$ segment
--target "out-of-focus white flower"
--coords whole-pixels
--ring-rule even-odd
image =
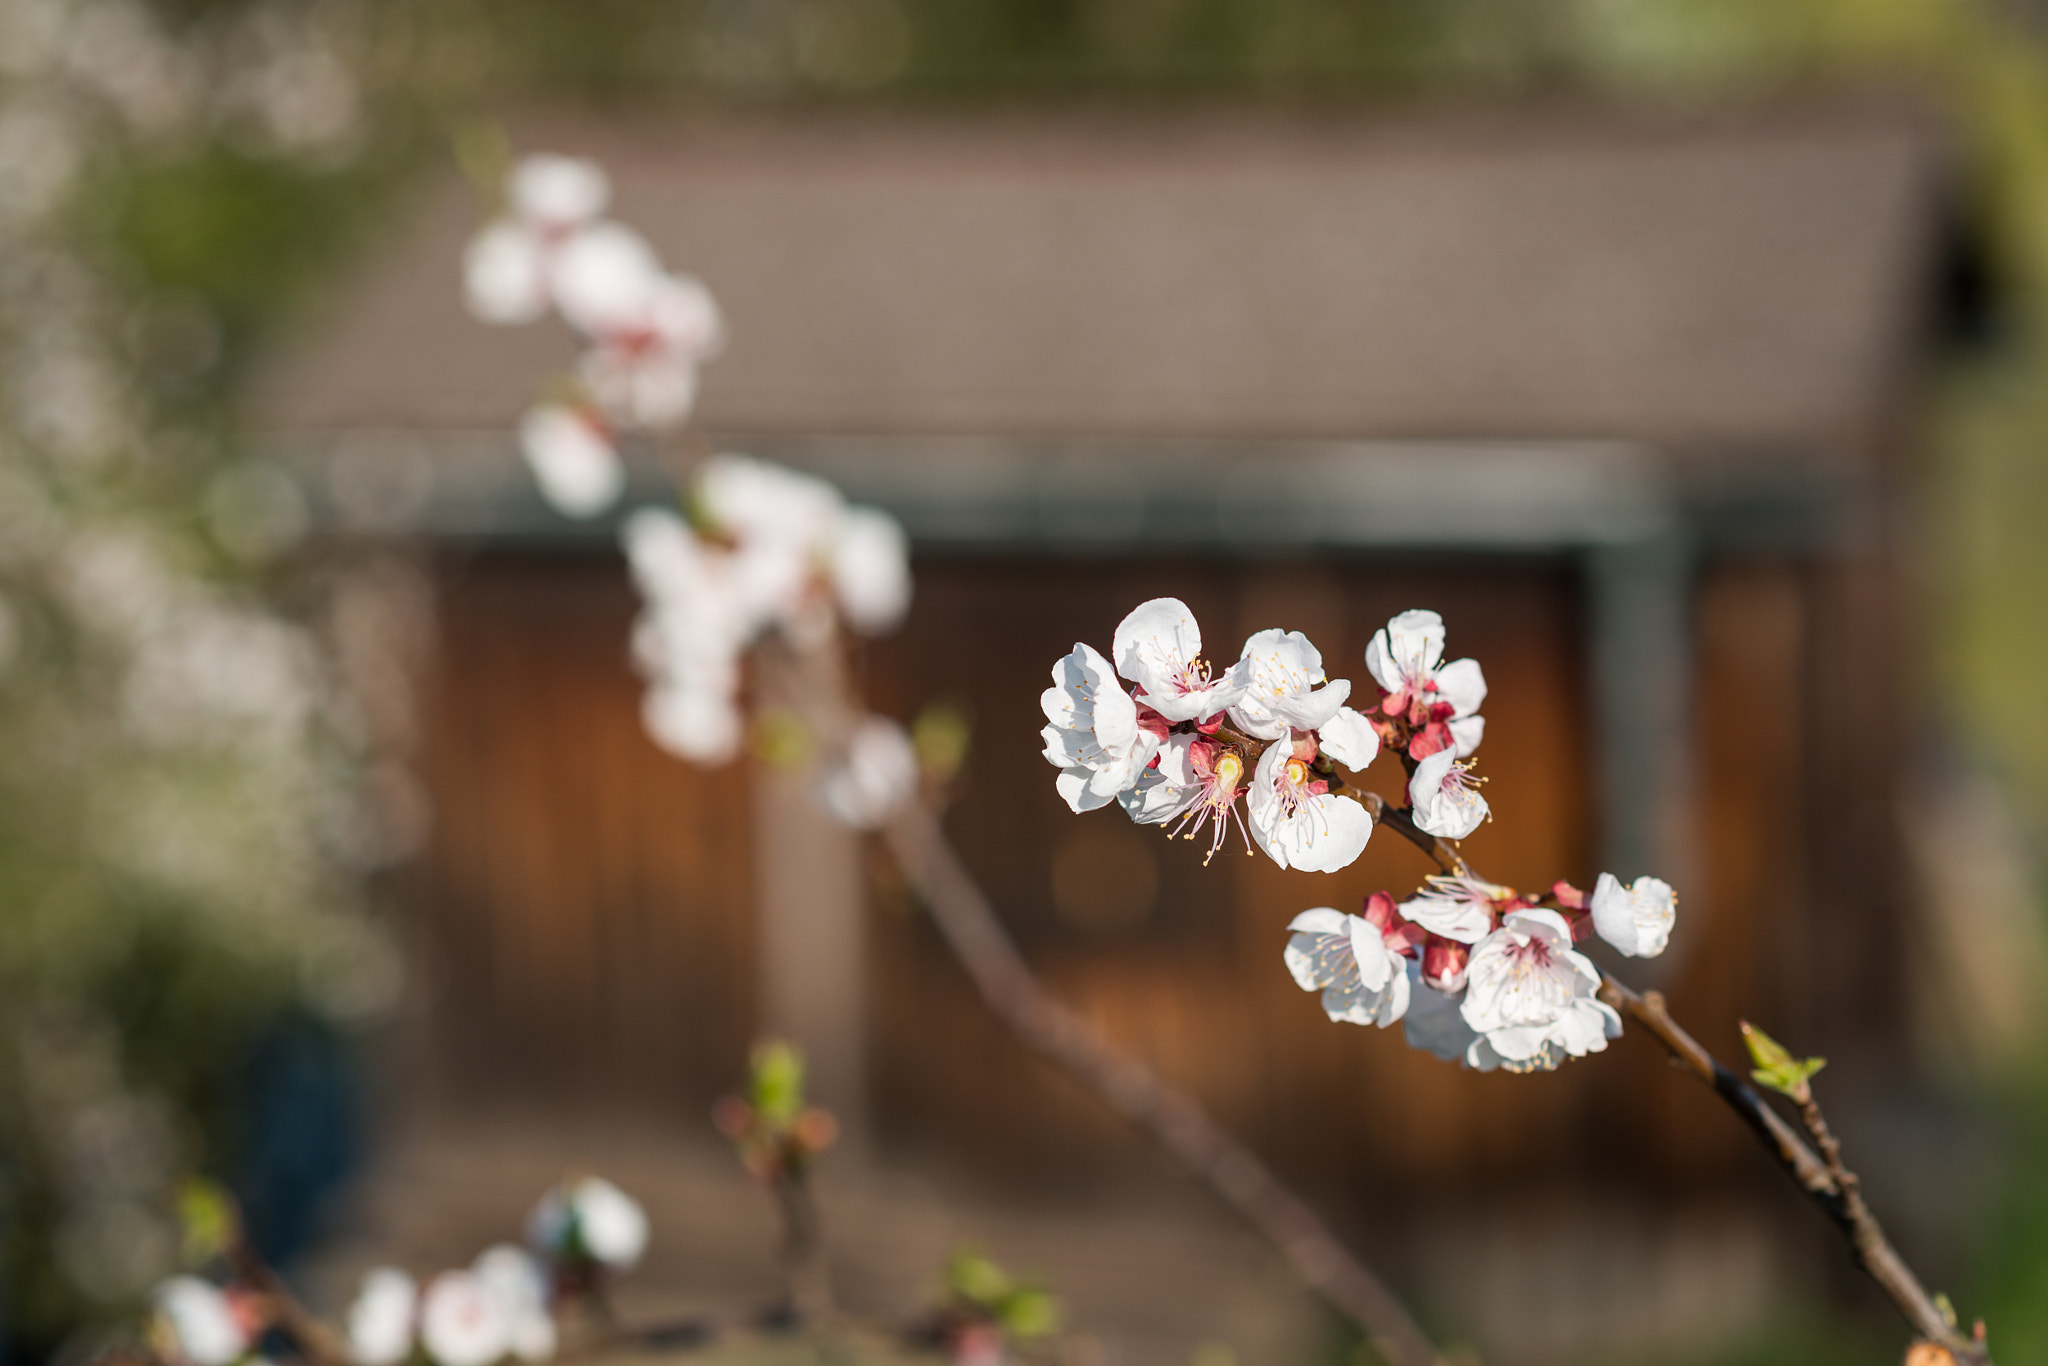
[[[850,627],[869,636],[890,630],[901,622],[908,609],[912,593],[907,538],[896,518],[874,508],[852,507],[841,517],[831,555],[831,573],[834,589]]]
[[[1402,917],[1437,935],[1466,944],[1476,944],[1495,929],[1495,905],[1510,894],[1507,890],[1470,877],[1436,874],[1428,878],[1426,888],[1415,897],[1398,905]]]
[[[467,1270],[452,1270],[437,1275],[428,1283],[420,1309],[420,1341],[438,1366],[491,1366],[510,1352],[509,1325],[496,1296],[482,1278]]]
[[[588,410],[562,403],[544,402],[529,409],[522,419],[519,435],[522,452],[546,499],[562,514],[583,519],[602,513],[616,502],[625,487],[626,471],[603,421]]]
[[[690,762],[709,765],[723,764],[738,756],[745,736],[744,722],[731,693],[655,682],[648,687],[642,698],[642,723],[650,738],[665,751]]]
[[[1176,598],[1158,598],[1139,605],[1117,626],[1113,642],[1113,655],[1118,673],[1136,685],[1144,702],[1169,721],[1202,720],[1222,713],[1242,701],[1249,687],[1251,664],[1243,659],[1213,679],[1208,663],[1201,656],[1201,633],[1188,607]]]
[[[414,1338],[414,1324],[419,1292],[413,1276],[393,1267],[377,1267],[365,1273],[359,1294],[347,1312],[346,1329],[350,1359],[359,1366],[394,1366],[409,1354]]]
[[[1644,876],[1625,888],[1612,874],[1601,873],[1589,902],[1595,929],[1601,937],[1627,957],[1653,957],[1663,953],[1675,920],[1676,902],[1674,890],[1659,878]]]
[[[723,341],[723,320],[709,291],[693,277],[665,275],[648,282],[639,314],[615,318],[609,331],[595,335],[581,365],[582,376],[604,407],[624,421],[652,428],[670,427],[686,419],[693,408],[701,364],[716,354]]]
[[[695,501],[710,524],[742,543],[783,539],[809,548],[829,545],[844,508],[843,496],[829,482],[788,467],[736,453],[720,453],[703,462],[695,482]]]
[[[1259,846],[1283,868],[1333,873],[1353,863],[1364,850],[1374,827],[1370,814],[1355,799],[1330,793],[1326,782],[1309,766],[1315,754],[1313,740],[1299,745],[1279,740],[1268,746],[1258,761],[1247,799],[1250,828]]]
[[[508,198],[515,215],[531,225],[566,230],[597,219],[609,203],[611,188],[608,176],[598,164],[588,159],[549,153],[534,153],[520,159],[509,178]]]
[[[1606,1039],[1621,1033],[1617,1012],[1594,997],[1601,980],[1597,967],[1571,948],[1570,928],[1557,912],[1545,909],[1509,911],[1499,928],[1472,951],[1462,1013],[1467,1024],[1483,1038],[1474,1048],[1475,1066],[1491,1051],[1507,1069],[1520,1071],[1554,1068],[1566,1057],[1604,1050]]]
[[[1317,736],[1321,752],[1355,772],[1366,768],[1378,755],[1381,744],[1380,736],[1364,715],[1348,707],[1339,707],[1334,714],[1317,729]]]
[[[1246,692],[1229,713],[1240,729],[1253,737],[1270,740],[1284,738],[1291,729],[1316,731],[1333,718],[1349,695],[1351,683],[1343,678],[1326,682],[1321,656],[1304,634],[1273,629],[1257,632],[1245,642],[1240,663],[1247,667]]]
[[[654,249],[639,232],[621,223],[604,221],[576,230],[563,239],[547,258],[547,282],[555,307],[571,326],[593,339],[643,328],[665,277]]]
[[[486,1249],[472,1265],[472,1272],[494,1298],[506,1328],[506,1337],[510,1354],[524,1361],[535,1362],[549,1360],[556,1351],[558,1333],[548,1305],[548,1276],[541,1264],[525,1249],[509,1244],[498,1244]]]
[[[1108,662],[1093,647],[1077,642],[1072,652],[1053,666],[1053,686],[1041,694],[1041,708],[1049,723],[1041,732],[1046,760],[1061,770],[1055,785],[1073,812],[1097,809],[1136,784],[1160,748],[1159,736],[1139,726],[1136,702],[1122,688]]]
[[[615,1271],[629,1270],[643,1255],[648,1239],[648,1223],[643,1207],[613,1184],[598,1177],[582,1177],[555,1187],[543,1197],[528,1220],[529,1241],[547,1255],[560,1259],[587,1258]]]
[[[500,325],[521,325],[539,320],[550,306],[547,259],[550,248],[545,239],[526,225],[512,220],[501,220],[485,226],[467,245],[463,259],[465,300],[472,314],[483,322]]]
[[[1405,1039],[1411,1047],[1428,1052],[1445,1061],[1459,1061],[1482,1070],[1492,1070],[1499,1065],[1499,1058],[1489,1050],[1481,1057],[1474,1057],[1471,1050],[1482,1041],[1466,1022],[1462,1013],[1463,990],[1447,993],[1430,985],[1419,964],[1411,961],[1405,965],[1410,981],[1410,1005],[1403,1022]]]
[[[1441,617],[1433,611],[1411,610],[1394,617],[1369,643],[1364,657],[1369,671],[1388,695],[1381,704],[1386,715],[1405,715],[1415,730],[1409,746],[1410,757],[1418,760],[1449,746],[1462,758],[1475,750],[1483,738],[1484,720],[1476,713],[1486,694],[1486,685],[1478,662],[1468,658],[1440,665],[1446,632]]]
[[[193,1275],[178,1275],[160,1283],[153,1296],[157,1332],[171,1354],[193,1366],[227,1366],[244,1355],[251,1347],[251,1332],[231,1299],[221,1289]]]
[[[841,821],[857,829],[875,829],[916,792],[919,773],[916,753],[904,729],[891,719],[870,715],[862,719],[848,739],[844,758],[825,773],[821,779],[820,794],[828,809]]]
[[[1410,780],[1408,791],[1416,825],[1425,832],[1441,838],[1463,839],[1477,829],[1489,815],[1488,803],[1471,782],[1468,767],[1458,761],[1454,750],[1446,748],[1432,753],[1418,762]]]
[[[1408,1011],[1412,988],[1405,959],[1387,948],[1380,930],[1363,917],[1345,914],[1332,908],[1315,908],[1301,913],[1290,924],[1291,935],[1283,957],[1297,984],[1305,991],[1321,990],[1321,1006],[1332,1021],[1388,1027]]]

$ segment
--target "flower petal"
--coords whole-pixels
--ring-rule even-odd
[[[1333,716],[1318,728],[1318,741],[1322,752],[1354,772],[1363,770],[1376,758],[1381,744],[1379,734],[1362,713],[1347,707],[1340,707]]]

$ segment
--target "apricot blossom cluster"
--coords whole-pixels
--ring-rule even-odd
[[[1053,667],[1053,686],[1042,693],[1044,755],[1060,772],[1055,785],[1072,810],[1082,813],[1116,800],[1133,820],[1193,839],[1207,832],[1210,858],[1223,847],[1232,828],[1284,868],[1333,873],[1356,861],[1373,832],[1373,818],[1340,771],[1362,772],[1388,744],[1417,761],[1411,790],[1416,822],[1431,834],[1459,839],[1486,819],[1487,807],[1459,756],[1478,746],[1485,685],[1475,661],[1440,665],[1444,632],[1435,613],[1404,613],[1376,635],[1366,658],[1384,699],[1367,713],[1350,707],[1351,682],[1327,677],[1320,653],[1303,633],[1269,628],[1249,637],[1235,662],[1219,670],[1203,657],[1201,631],[1184,602],[1162,597],[1142,604],[1116,627],[1110,659],[1082,642]]]
[[[543,493],[566,516],[593,517],[615,505],[625,488],[625,470],[616,446],[621,428],[663,429],[684,422],[694,406],[700,367],[723,347],[724,324],[716,302],[697,278],[666,270],[648,240],[626,224],[603,217],[612,193],[608,176],[595,162],[542,153],[521,159],[503,187],[504,211],[471,240],[464,257],[465,295],[474,316],[499,326],[533,323],[554,312],[579,335],[583,347],[574,373],[560,377],[522,419],[519,442]]]
[[[1446,628],[1434,611],[1404,611],[1375,633],[1363,658],[1380,696],[1364,710],[1352,708],[1350,681],[1326,677],[1321,655],[1302,633],[1269,629],[1248,638],[1236,662],[1220,669],[1203,659],[1200,631],[1185,603],[1166,597],[1141,604],[1116,628],[1110,659],[1080,642],[1053,667],[1053,686],[1042,694],[1044,755],[1059,771],[1055,787],[1076,813],[1117,802],[1133,820],[1193,839],[1206,834],[1211,858],[1234,828],[1282,867],[1334,874],[1359,858],[1386,803],[1359,785],[1357,776],[1387,750],[1406,770],[1404,823],[1438,842],[1463,840],[1491,816],[1470,759],[1483,739],[1486,682],[1475,659],[1443,660]],[[1598,997],[1601,972],[1575,945],[1594,933],[1630,957],[1662,953],[1676,915],[1669,885],[1647,876],[1628,886],[1603,872],[1590,895],[1561,881],[1535,898],[1472,876],[1456,858],[1406,900],[1376,891],[1353,916],[1325,905],[1295,918],[1283,960],[1300,987],[1317,992],[1331,1020],[1385,1027],[1402,1020],[1410,1044],[1477,1069],[1542,1070],[1601,1048],[1620,1031],[1619,1015]]]

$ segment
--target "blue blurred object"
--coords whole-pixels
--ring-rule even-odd
[[[359,1167],[363,1154],[363,1104],[358,1063],[344,1040],[329,1026],[300,1014],[279,1022],[255,1048],[248,1070],[243,1143],[233,1185],[242,1205],[247,1232],[257,1249],[275,1266],[287,1267],[320,1236],[335,1196]]]

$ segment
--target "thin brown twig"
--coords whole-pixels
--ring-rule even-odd
[[[1399,1300],[1337,1240],[1308,1205],[1286,1188],[1254,1154],[1218,1126],[1206,1113],[1143,1065],[1111,1048],[1079,1016],[1040,987],[928,807],[913,801],[900,810],[883,831],[892,854],[990,1009],[1030,1046],[1068,1070],[1126,1118],[1143,1129],[1277,1245],[1307,1283],[1362,1330],[1379,1353],[1394,1366],[1436,1366],[1442,1359]]]
[[[1950,1353],[1961,1366],[1992,1366],[1983,1337],[1962,1334],[1890,1242],[1862,1196],[1858,1180],[1842,1163],[1839,1145],[1808,1091],[1800,1107],[1802,1120],[1821,1152],[1817,1154],[1755,1088],[1722,1064],[1671,1017],[1661,992],[1638,993],[1604,969],[1598,998],[1643,1027],[1665,1049],[1675,1064],[1709,1086],[1752,1130],[1776,1162],[1843,1233],[1858,1264],[1877,1283],[1920,1336]],[[1408,809],[1390,806],[1375,793],[1360,794],[1378,821],[1412,842],[1446,871],[1466,876],[1472,872],[1454,846],[1417,828]]]

